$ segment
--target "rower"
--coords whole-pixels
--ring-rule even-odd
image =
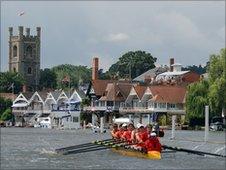
[[[145,148],[146,152],[151,151],[156,151],[160,152],[162,151],[162,147],[160,142],[159,141],[155,132],[152,132],[150,135],[150,137],[148,139],[145,143]]]
[[[116,132],[116,139],[121,140],[123,140],[122,136],[125,130],[126,132],[127,128],[127,124],[125,123],[121,124],[119,126],[119,131]]]
[[[122,138],[126,141],[128,142],[126,143],[131,143],[131,136],[132,132],[135,128],[133,124],[131,123],[127,126],[127,130],[125,131],[124,132],[122,136]]]
[[[113,124],[112,128],[111,133],[113,139],[116,139],[117,137],[116,133],[119,131],[118,126],[117,124]]]
[[[148,138],[148,134],[146,129],[145,129],[143,124],[138,123],[137,125],[138,131],[136,134],[136,139],[137,143],[135,149],[141,150],[141,149],[145,147],[144,143]]]

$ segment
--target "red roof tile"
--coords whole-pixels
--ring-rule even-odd
[[[162,103],[164,102],[171,103],[184,103],[184,101],[186,94],[186,88],[181,86],[151,86],[149,87],[153,95],[153,98],[151,100]]]

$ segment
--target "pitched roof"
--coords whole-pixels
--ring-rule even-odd
[[[62,92],[58,90],[56,91],[51,92],[51,93],[55,100],[57,100],[59,96],[61,93]]]
[[[94,90],[96,96],[102,96],[104,93],[108,83],[111,83],[115,81],[113,80],[101,80],[97,79],[99,80],[92,80],[92,86]]]
[[[31,96],[32,98],[33,92],[23,92],[22,95],[28,100],[30,100]]]
[[[156,67],[154,68],[149,70],[144,73],[133,79],[133,81],[137,81],[144,82],[147,76],[150,80],[150,78],[153,78],[158,75],[162,73],[167,71],[169,69],[166,67]]]
[[[44,102],[46,100],[48,93],[47,91],[39,91],[38,93]]]
[[[12,93],[0,93],[0,97],[4,98],[5,99],[9,99],[13,101],[13,100],[18,96]]]
[[[147,87],[148,86],[139,85],[135,85],[134,88],[140,100],[142,98],[144,94]]]
[[[108,83],[105,91],[103,96],[100,99],[100,100],[105,101],[124,101],[128,95],[129,93],[130,87],[131,89],[132,84],[127,82],[115,82],[111,83]]]
[[[153,98],[150,100],[154,101],[162,103],[162,102],[173,103],[184,103],[184,101],[186,94],[186,87],[178,86],[151,86],[149,87],[153,95]]]

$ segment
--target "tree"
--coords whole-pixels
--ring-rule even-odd
[[[209,80],[210,87],[208,96],[209,100],[210,110],[217,116],[221,116],[221,111],[222,113],[223,111],[225,116],[226,98],[226,53],[226,49],[221,49],[220,54],[214,54],[210,56],[210,60],[208,68]]]
[[[206,73],[206,66],[204,67],[200,66],[202,65],[196,66],[197,65],[194,65],[190,66],[184,67],[183,66],[182,71],[184,71],[188,70],[193,71],[199,74],[200,75]]]
[[[25,82],[24,78],[18,73],[8,72],[1,72],[0,75],[0,92],[13,92],[14,90],[14,93],[19,93],[21,91],[22,87],[22,86]]]
[[[130,77],[130,74],[132,79],[145,72],[146,71],[155,67],[154,63],[155,63],[157,59],[152,56],[151,54],[144,51],[138,51],[132,52],[134,51],[130,51],[120,57],[118,61],[109,68],[109,73],[114,76],[118,76],[124,78],[125,75],[129,75],[127,76]]]
[[[78,85],[85,83],[89,83],[89,82],[91,78],[91,69],[84,66],[78,65],[80,66],[76,66],[69,64],[64,64],[62,65],[56,66],[51,69],[56,75],[57,85],[58,88],[64,88],[62,89],[69,88],[69,84],[70,84],[70,87],[78,87]],[[62,80],[66,77],[68,77],[70,82],[70,83],[63,83]]]
[[[39,86],[42,88],[40,89],[47,88],[52,88],[52,89],[56,88],[57,84],[57,80],[56,82],[57,77],[55,72],[50,69],[46,68],[43,71],[42,69],[40,73],[40,77]]]
[[[9,120],[13,118],[13,116],[12,112],[10,108],[9,108],[5,110],[1,116],[1,120],[4,121]]]
[[[188,86],[188,91],[186,97],[186,110],[187,114],[186,115],[188,119],[203,118],[204,116],[204,108],[208,103],[208,98],[207,100],[208,93],[208,89],[209,85],[207,81],[203,80],[201,82],[195,83],[192,84]]]
[[[0,98],[0,117],[2,115],[4,111],[12,106],[12,101],[9,99],[5,99],[1,97]]]
[[[209,75],[209,80],[212,84],[216,79],[222,78],[220,77],[224,77],[225,79],[226,70],[225,57],[226,59],[225,53],[226,49],[221,49],[220,54],[214,54],[210,56],[210,60],[209,65],[207,68],[207,71]]]
[[[194,120],[202,119],[204,115],[204,106],[209,104],[210,108],[210,119],[214,116],[221,116],[221,112],[225,112],[224,113],[225,116],[226,98],[226,72],[225,49],[221,49],[220,54],[214,54],[210,56],[210,60],[207,64],[207,70],[209,79],[207,81],[203,80],[199,82],[189,85],[188,90],[188,92],[186,98],[186,107],[187,117],[191,123],[193,119]],[[195,123],[199,123],[197,120]]]

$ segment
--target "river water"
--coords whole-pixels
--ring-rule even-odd
[[[225,169],[225,158],[207,157],[179,152],[173,153],[162,153],[162,159],[157,161],[132,157],[128,157],[120,155],[109,150],[104,150],[79,154],[63,155],[57,154],[53,151],[57,148],[79,144],[88,142],[99,139],[106,139],[110,137],[109,134],[93,134],[90,129],[82,130],[58,130],[50,129],[28,128],[1,128],[1,169]],[[166,135],[170,136],[169,131],[166,131]]]

